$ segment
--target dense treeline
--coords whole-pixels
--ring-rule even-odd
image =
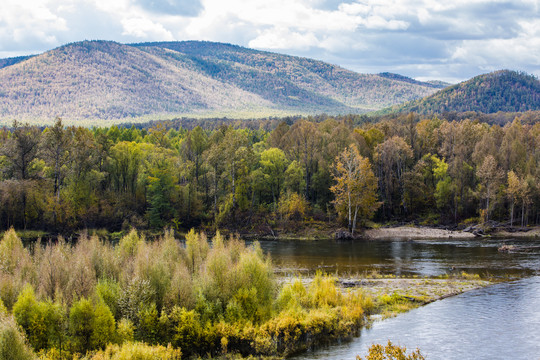
[[[3,360],[21,360],[35,358],[24,339],[41,358],[51,360],[84,358],[97,360],[120,359],[176,359],[227,354],[284,356],[314,346],[349,338],[357,332],[363,323],[366,312],[374,308],[374,301],[358,292],[343,293],[335,284],[335,279],[317,274],[308,287],[298,279],[278,287],[271,263],[257,244],[248,247],[236,238],[224,239],[218,232],[210,244],[204,234],[188,233],[184,246],[168,231],[156,241],[147,242],[134,229],[115,246],[84,234],[74,246],[59,238],[57,242],[45,244],[37,243],[30,249],[24,247],[14,230],[9,230],[0,241],[0,354]]]
[[[344,117],[313,121],[303,119],[259,124],[259,128],[222,125],[211,130],[196,126],[190,129],[166,127],[159,123],[148,129],[115,127],[103,128],[64,127],[59,119],[54,126],[44,129],[15,123],[13,128],[0,130],[0,226],[4,229],[11,227],[41,229],[66,232],[82,228],[128,229],[132,226],[143,228],[161,228],[168,226],[187,229],[196,226],[224,227],[254,231],[271,231],[276,228],[322,221],[335,222],[337,217],[347,220],[346,211],[334,194],[338,194],[339,160],[354,145],[363,169],[372,169],[378,184],[369,188],[377,193],[378,204],[370,200],[376,221],[400,221],[421,220],[427,223],[459,223],[471,218],[475,221],[491,219],[517,221],[523,225],[538,222],[540,203],[539,179],[540,131],[537,113],[523,113],[504,126],[486,124],[473,119],[455,121],[409,114],[355,126],[352,118]]]

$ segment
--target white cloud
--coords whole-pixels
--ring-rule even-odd
[[[515,68],[533,73],[540,74],[540,4],[538,0],[455,0],[451,1],[427,0],[196,0],[192,7],[186,0],[171,1],[167,0],[2,0],[0,15],[0,54],[18,55],[44,51],[64,43],[88,39],[104,39],[122,42],[172,40],[203,40],[218,41],[312,57],[333,62],[358,71],[402,71],[406,75],[416,77],[437,76],[443,78],[465,78],[491,68]]]
[[[49,46],[54,45],[57,40],[55,33],[64,32],[68,30],[64,19],[60,17],[48,8],[46,3],[35,3],[34,1],[22,0],[3,0],[2,9],[0,12],[0,50],[9,51],[14,48],[22,48],[28,43],[32,44],[41,42]]]
[[[300,33],[284,28],[273,28],[264,31],[256,38],[249,42],[249,47],[272,49],[293,49],[306,50],[314,46],[319,45],[319,41],[313,33]]]
[[[160,23],[156,23],[146,18],[128,18],[121,21],[124,31],[122,35],[134,36],[138,38],[145,39],[160,39],[164,41],[169,41],[174,40],[174,38],[170,31],[164,28]]]

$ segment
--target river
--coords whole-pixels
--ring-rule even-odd
[[[269,253],[275,265],[283,270],[301,273],[315,271],[319,269],[331,273],[361,273],[375,270],[382,274],[436,276],[464,271],[472,274],[500,276],[508,275],[521,277],[534,275],[540,268],[540,239],[507,239],[479,238],[462,240],[402,240],[344,241],[339,242],[332,240],[304,241],[260,241],[261,246],[265,252]],[[515,246],[525,250],[512,253],[502,253],[497,250],[502,245]]]
[[[338,242],[330,240],[311,242],[301,241],[275,242],[261,242],[261,247],[272,256],[273,261],[285,271],[310,272],[320,269],[330,272],[353,273],[376,270],[381,273],[391,273],[401,275],[435,276],[456,271],[501,276],[510,275],[522,279],[497,284],[432,303],[394,318],[374,322],[371,328],[363,330],[360,336],[351,342],[303,354],[295,359],[355,359],[356,355],[365,356],[370,344],[391,342],[412,349],[419,347],[428,360],[446,359],[540,359],[540,239],[487,239],[453,240],[411,241],[401,240]],[[524,247],[523,251],[512,253],[501,253],[496,249],[503,244]]]

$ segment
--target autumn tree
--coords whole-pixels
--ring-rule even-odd
[[[519,197],[521,190],[521,184],[519,178],[514,171],[510,170],[507,174],[507,183],[508,185],[506,191],[508,197],[510,201],[510,209],[511,221],[510,223],[513,227],[514,219],[514,211],[515,205]]]
[[[317,170],[318,158],[320,153],[321,141],[321,135],[315,123],[303,120],[297,122],[293,125],[285,136],[283,140],[289,156],[292,160],[296,160],[303,166],[305,181],[305,192],[307,200],[312,200],[312,179]]]
[[[377,163],[378,174],[381,191],[383,195],[385,207],[388,212],[393,211],[396,204],[405,205],[403,198],[404,175],[408,161],[412,158],[413,154],[411,147],[406,143],[404,139],[398,136],[394,136],[375,147],[374,161]]]
[[[331,189],[335,196],[334,204],[339,213],[346,216],[348,220],[348,229],[353,235],[355,230],[358,215],[367,218],[372,217],[374,213],[380,205],[377,201],[377,180],[371,168],[371,165],[368,159],[361,156],[355,144],[353,144],[346,149],[336,157],[334,167],[335,173],[334,178],[337,182]]]
[[[16,120],[13,124],[13,130],[9,139],[5,142],[3,147],[0,149],[1,153],[5,158],[8,164],[8,171],[14,179],[20,182],[20,187],[23,189],[20,200],[22,204],[23,224],[25,229],[27,225],[28,213],[28,189],[32,187],[30,183],[31,175],[31,165],[36,158],[38,153],[40,138],[40,133],[38,128],[27,124],[21,126]]]
[[[52,175],[54,183],[53,192],[55,197],[59,199],[59,190],[61,183],[66,171],[63,167],[68,164],[70,160],[69,151],[71,150],[72,142],[72,138],[70,129],[65,129],[61,119],[57,118],[54,125],[44,131],[41,144],[41,154],[43,158],[52,169]]]
[[[480,190],[484,195],[485,200],[486,204],[485,211],[485,221],[489,220],[489,216],[491,211],[492,204],[491,203],[494,199],[496,195],[496,189],[500,186],[503,176],[503,172],[499,168],[497,163],[494,157],[488,154],[485,158],[481,166],[477,170],[477,175],[480,180]]]

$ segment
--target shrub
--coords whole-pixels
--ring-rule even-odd
[[[85,353],[89,350],[98,348],[102,348],[114,338],[115,332],[115,320],[109,308],[103,303],[94,304],[86,298],[82,298],[71,306],[69,321],[69,326],[73,348],[75,352]]]
[[[170,287],[169,291],[165,294],[164,301],[164,307],[170,309],[175,305],[189,309],[193,309],[195,305],[194,285],[188,268],[183,262],[178,262],[172,272]]]
[[[34,292],[31,286],[27,285],[19,295],[17,301],[13,307],[13,313],[15,318],[26,334],[30,343],[35,350],[39,350],[47,346],[47,325],[45,319],[45,310],[36,299]]]
[[[150,283],[146,280],[134,278],[121,289],[118,305],[120,312],[120,316],[133,322],[135,326],[138,326],[138,316],[139,312],[144,305],[150,303],[154,295]]]
[[[120,344],[122,344],[126,342],[132,342],[134,339],[134,330],[135,330],[134,326],[132,322],[126,319],[122,319],[117,323],[116,338],[116,342]]]
[[[119,299],[120,299],[121,290],[120,286],[116,281],[108,279],[100,279],[97,284],[95,290],[98,297],[108,306],[116,320],[120,319]]]
[[[116,251],[120,258],[124,262],[131,257],[135,256],[139,245],[144,243],[144,239],[138,236],[136,229],[132,229],[129,233],[121,238],[116,248]]]
[[[169,269],[168,264],[160,258],[160,242],[155,242],[152,244],[141,244],[138,248],[138,250],[134,260],[134,275],[140,279],[147,282],[149,286],[151,295],[151,301],[157,305],[159,311],[163,306],[165,296],[169,289],[171,284],[171,275],[172,269]]]
[[[37,359],[28,345],[24,336],[17,326],[13,318],[4,314],[0,314],[0,359],[5,360],[22,360]]]
[[[18,236],[13,228],[10,228],[4,235],[0,243],[0,271],[6,273],[13,274],[18,268],[31,266],[31,259],[29,253],[24,247],[21,240]]]
[[[88,360],[180,360],[182,354],[180,349],[176,349],[169,346],[166,347],[162,346],[152,346],[142,343],[134,342],[119,345],[110,345],[104,350],[95,353],[86,358]]]
[[[309,203],[300,195],[294,192],[285,194],[281,196],[278,205],[278,211],[281,217],[286,220],[302,220],[309,208]]]
[[[142,341],[146,343],[153,344],[157,344],[160,339],[160,330],[159,317],[158,312],[154,303],[152,303],[142,307],[139,311],[138,318],[139,322],[135,334],[137,340]]]
[[[102,302],[98,302],[94,305],[94,309],[92,325],[92,334],[90,339],[92,348],[103,348],[110,342],[114,339],[115,331],[115,321],[113,316],[110,310],[106,304]]]
[[[421,354],[419,349],[407,355],[406,353],[407,349],[404,347],[400,347],[391,343],[389,340],[386,346],[379,344],[375,344],[370,347],[369,352],[365,359],[366,360],[426,360]],[[357,360],[362,360],[364,359],[357,355]]]
[[[189,357],[191,355],[195,353],[203,353],[204,345],[204,336],[202,327],[199,320],[199,314],[193,310],[189,311],[183,308],[175,307],[169,316],[174,327],[174,335],[172,343],[175,347],[184,349],[184,354]]]
[[[191,274],[197,274],[200,272],[200,268],[204,259],[206,259],[209,249],[209,245],[206,236],[203,234],[196,234],[192,228],[186,236],[186,247],[187,265],[189,270]],[[217,238],[219,236],[219,232],[216,235]]]
[[[310,306],[313,308],[327,307],[329,306],[334,307],[341,304],[342,300],[342,295],[340,290],[336,287],[335,283],[337,279],[333,277],[327,275],[323,276],[321,272],[317,272],[317,273],[309,287]]]
[[[38,252],[39,246],[35,251],[35,262],[40,275],[37,284],[37,290],[42,296],[55,300],[58,295],[70,299],[72,294],[67,294],[67,288],[70,281],[71,269],[71,261],[75,259],[72,255],[70,247],[61,236],[55,244],[48,243],[44,249]]]
[[[0,272],[0,298],[7,308],[10,309],[12,308],[24,286],[23,280],[17,276]]]

